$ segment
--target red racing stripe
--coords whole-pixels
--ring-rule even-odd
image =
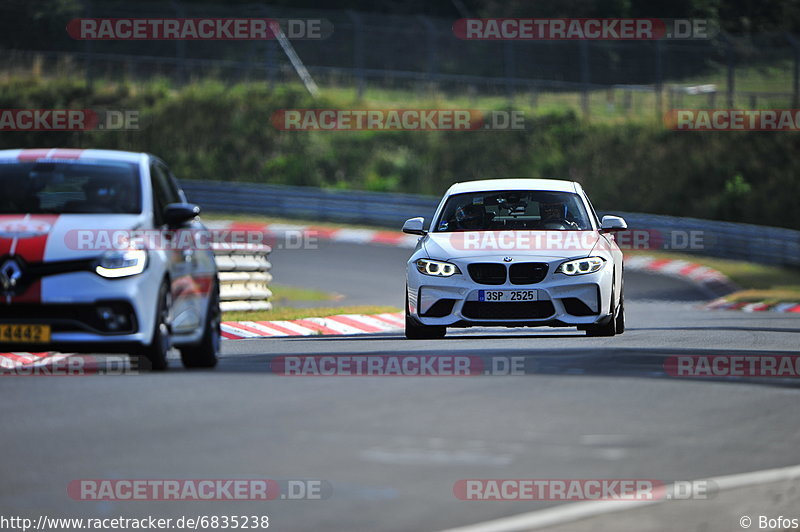
[[[46,247],[50,232],[28,238],[16,238],[12,243],[10,251],[13,255],[22,257],[27,263],[35,263],[43,261]],[[38,279],[28,287],[26,291],[12,299],[12,303],[34,303],[41,302],[41,283]],[[55,224],[59,216],[57,215],[34,215],[25,217],[25,222],[30,224],[45,223],[51,226]]]
[[[22,150],[18,156],[18,160],[21,162],[32,162],[41,159],[79,159],[85,150],[83,149],[70,149],[46,148],[44,149],[30,149]]]
[[[46,149],[30,149],[22,150],[18,156],[18,160],[22,162],[31,162],[40,159],[46,158],[48,153],[54,150],[48,148]]]
[[[51,154],[50,158],[55,159],[79,159],[85,150],[83,149],[56,149],[55,154]]]

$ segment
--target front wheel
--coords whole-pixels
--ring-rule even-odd
[[[586,329],[587,336],[594,337],[611,337],[624,332],[625,328],[624,294],[620,297],[620,302],[615,312],[606,324],[588,326]],[[613,292],[612,294],[612,301],[613,299]]]
[[[170,314],[172,301],[169,286],[166,281],[161,286],[159,291],[154,329],[151,342],[147,345],[140,347],[132,354],[138,359],[140,367],[157,371],[165,370],[167,367],[167,354],[171,347]]]
[[[428,326],[416,323],[410,316],[406,315],[405,328],[405,335],[407,339],[438,339],[443,338],[446,334],[446,326]]]
[[[220,349],[221,337],[221,314],[219,302],[219,291],[218,286],[215,282],[209,297],[209,304],[206,315],[206,320],[203,335],[199,344],[180,347],[181,360],[185,368],[212,368],[216,366],[217,362],[217,355]]]
[[[624,298],[620,303],[620,307],[619,312],[616,319],[616,334],[620,334],[624,333],[625,329],[625,317],[624,302]]]
[[[410,316],[408,310],[408,298],[406,294],[405,313],[405,337],[408,339],[438,339],[443,338],[446,334],[446,326],[427,326],[419,323]]]

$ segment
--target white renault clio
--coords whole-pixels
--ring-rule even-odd
[[[581,185],[570,181],[543,179],[492,179],[454,184],[445,194],[427,227],[423,218],[411,218],[404,224],[403,232],[421,236],[407,266],[406,338],[443,338],[447,327],[495,326],[516,327],[530,326],[577,327],[591,336],[611,336],[624,332],[623,257],[613,233],[628,228],[622,218],[607,215],[600,221]]]
[[[187,202],[174,177],[162,160],[148,154],[106,150],[37,149],[0,151],[0,351],[127,352],[147,360],[151,369],[165,368],[167,352],[173,345],[179,349],[186,367],[210,367],[216,364],[220,340],[219,286],[212,248],[194,246],[197,240],[177,238],[183,235],[195,236],[206,231],[197,217],[200,208]]]

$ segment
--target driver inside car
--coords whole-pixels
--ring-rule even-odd
[[[487,224],[489,218],[483,205],[470,204],[458,207],[455,213],[455,225],[458,230],[472,231],[488,229]]]
[[[88,212],[105,212],[109,213],[122,212],[128,212],[127,205],[131,191],[122,183],[110,178],[92,178],[84,186],[85,202]]]
[[[539,209],[541,218],[539,223],[543,229],[560,230],[576,228],[576,224],[568,219],[567,208],[566,204],[558,201],[553,203],[541,203]]]

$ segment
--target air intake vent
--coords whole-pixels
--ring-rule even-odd
[[[548,263],[518,263],[510,266],[509,275],[511,283],[517,285],[540,283],[546,276],[548,271]]]
[[[555,311],[551,301],[521,302],[486,302],[466,301],[463,306],[462,313],[466,318],[492,320],[515,319],[541,319],[549,317],[553,315]]]
[[[476,283],[488,285],[503,285],[506,281],[506,268],[504,264],[490,263],[476,263],[468,265],[468,270],[471,277]]]

